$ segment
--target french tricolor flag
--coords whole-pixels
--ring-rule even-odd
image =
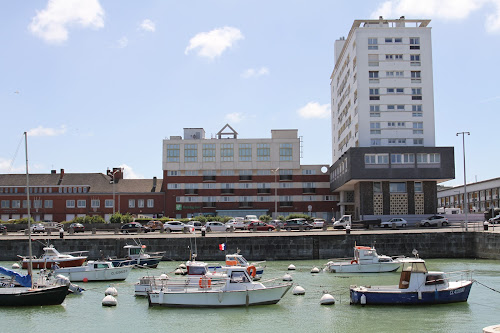
[[[224,251],[226,248],[226,244],[224,243],[220,244],[219,245],[219,250]]]

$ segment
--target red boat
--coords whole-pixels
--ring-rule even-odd
[[[80,256],[74,256],[70,253],[64,254],[58,252],[53,246],[43,247],[44,253],[41,257],[37,258],[32,258],[33,269],[51,268],[55,262],[58,267],[73,267],[82,266],[87,259],[87,256],[81,256],[81,252],[85,252],[87,251],[73,252],[80,254]],[[29,257],[17,256],[22,259],[22,268],[27,270],[29,261]]]

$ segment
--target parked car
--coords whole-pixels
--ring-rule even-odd
[[[394,223],[396,227],[405,227],[407,226],[407,222],[405,219],[401,218],[391,218],[390,220],[383,222],[382,221],[380,225],[381,229],[383,227],[387,228],[388,227],[392,227],[392,226]]]
[[[165,232],[179,231],[183,231],[183,232],[187,231],[187,227],[183,222],[177,221],[168,221],[163,224],[163,229],[164,227]]]
[[[163,227],[163,223],[161,221],[157,221],[153,220],[154,221],[150,221],[145,225],[150,228],[151,228],[152,231],[159,230],[161,230]]]
[[[207,232],[218,231],[228,231],[230,230],[228,226],[226,226],[226,224],[219,222],[207,222],[205,225],[206,230]]]
[[[316,218],[315,217],[312,221],[313,228],[323,228],[325,226],[326,222],[324,219]]]
[[[248,222],[242,219],[230,219],[226,224],[226,226],[231,227],[236,230],[246,230],[248,225]]]
[[[312,224],[307,223],[305,219],[299,218],[295,219],[288,220],[284,223],[283,228],[288,231],[295,230],[309,230],[313,229],[313,228]]]
[[[126,224],[125,224],[120,228],[122,233],[142,232],[146,233],[151,231],[152,230],[148,227],[141,224],[137,222],[131,222]]]
[[[70,223],[69,229],[73,229],[74,233],[82,232],[82,234],[85,230],[85,226],[83,224],[77,223],[72,223],[71,225]]]
[[[3,232],[5,230],[6,232],[7,228],[5,225],[1,224],[0,225],[0,232]]]
[[[188,227],[194,227],[195,230],[201,230],[202,226],[203,228],[203,223],[198,221],[189,221],[184,224]]]
[[[275,229],[276,228],[272,225],[268,224],[264,222],[252,222],[247,225],[247,229],[251,231],[274,231]]]
[[[39,223],[38,223],[31,226],[31,232],[34,233],[41,233],[45,232],[45,226],[43,224]]]
[[[284,221],[280,220],[272,220],[267,223],[270,224],[276,227],[278,226],[282,227],[284,223]]]
[[[489,219],[488,222],[493,224],[497,224],[500,223],[500,215],[498,215],[494,217]]]
[[[448,219],[443,216],[439,215],[434,215],[426,219],[421,220],[421,225],[425,227],[433,226],[437,226],[440,221],[442,225],[442,226],[446,226],[449,224]]]

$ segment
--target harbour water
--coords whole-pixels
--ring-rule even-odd
[[[70,295],[61,306],[18,308],[0,308],[0,332],[34,332],[50,330],[56,332],[166,332],[173,331],[196,332],[386,332],[480,332],[483,327],[500,323],[500,294],[477,283],[473,285],[468,303],[422,306],[350,306],[348,291],[350,285],[375,285],[398,284],[400,273],[366,274],[338,274],[322,272],[311,275],[310,270],[315,266],[322,268],[326,260],[306,261],[274,261],[266,263],[264,278],[281,278],[286,272],[291,273],[294,285],[301,285],[306,291],[305,296],[294,296],[291,291],[276,305],[220,309],[184,309],[156,307],[150,308],[146,299],[133,297],[133,285],[139,277],[148,274],[158,275],[162,273],[171,274],[181,262],[162,262],[158,268],[153,270],[134,269],[125,281],[113,283],[119,293],[117,297],[118,305],[112,308],[106,308],[101,305],[105,290],[110,284],[105,282],[79,283],[87,289],[83,295]],[[473,277],[478,282],[500,291],[500,260],[440,259],[426,260],[429,270],[451,271],[474,270]],[[324,290],[335,296],[337,303],[331,307],[318,305]],[[296,271],[286,271],[291,262],[297,267]],[[3,267],[11,267],[12,262],[0,262]]]

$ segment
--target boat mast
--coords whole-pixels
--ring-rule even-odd
[[[26,171],[26,184],[27,204],[28,226],[29,249],[29,257],[28,274],[30,275],[31,279],[31,288],[33,288],[33,279],[32,268],[33,270],[32,261],[32,252],[31,229],[31,220],[30,209],[31,203],[30,205],[29,186],[29,180],[28,157],[28,153],[27,136],[27,132],[24,132],[25,139]]]

